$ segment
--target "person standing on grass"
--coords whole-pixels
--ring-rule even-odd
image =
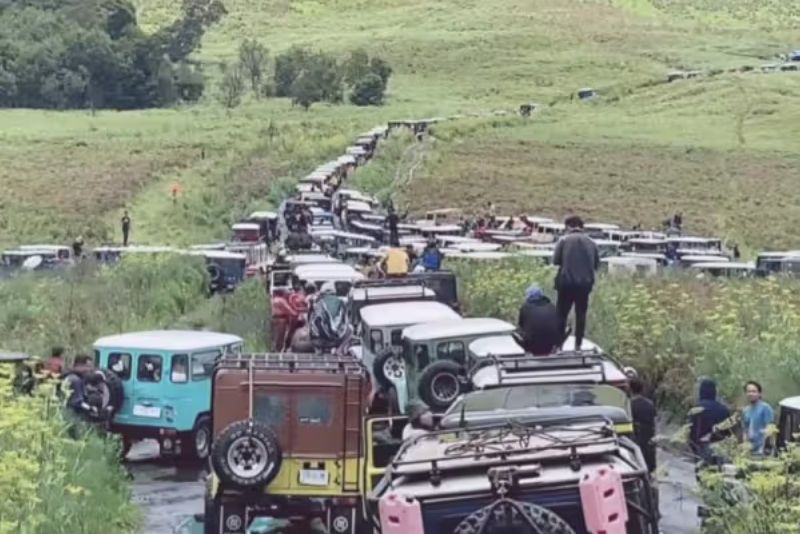
[[[585,332],[589,299],[595,280],[595,272],[599,266],[600,259],[598,247],[593,240],[583,233],[583,220],[579,217],[574,215],[565,218],[566,234],[560,238],[555,248],[553,258],[553,264],[559,267],[555,282],[555,287],[558,293],[557,302],[557,307],[559,315],[559,328],[563,340],[566,336],[567,319],[571,310],[575,307],[575,351],[580,350]]]
[[[773,410],[769,404],[762,400],[762,387],[758,382],[752,381],[748,381],[744,387],[747,398],[749,404],[742,411],[742,422],[746,440],[750,443],[752,454],[762,455],[765,453],[765,449],[767,434],[767,427],[774,422],[774,414]]]
[[[630,378],[629,385],[631,393],[631,406],[634,431],[634,439],[641,450],[650,474],[654,473],[656,469],[656,448],[653,440],[655,435],[656,423],[656,410],[653,402],[643,395],[644,387],[644,383],[638,377]]]
[[[123,246],[127,247],[129,242],[130,229],[131,225],[131,220],[127,210],[125,210],[122,217],[121,221],[121,225],[123,237]]]
[[[45,366],[48,372],[55,376],[59,376],[62,374],[64,367],[64,347],[57,346],[52,348],[50,357],[48,359]]]
[[[728,408],[717,399],[717,386],[713,380],[706,378],[701,380],[699,387],[697,404],[690,412],[690,421],[689,444],[692,452],[703,460],[706,464],[713,465],[719,463],[720,459],[715,456],[711,448],[711,444],[722,439],[721,433],[715,432],[715,427],[727,420],[731,416]]]

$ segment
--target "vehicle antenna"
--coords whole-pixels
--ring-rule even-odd
[[[459,427],[461,428],[465,428],[466,426],[465,413],[466,402],[462,402],[461,410],[460,412]]]

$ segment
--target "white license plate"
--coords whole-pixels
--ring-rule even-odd
[[[319,470],[301,469],[299,480],[301,484],[315,486],[327,486],[329,479],[327,471],[323,470]]]
[[[158,407],[149,407],[141,405],[134,405],[133,410],[133,415],[136,416],[152,418],[161,418],[161,409]]]

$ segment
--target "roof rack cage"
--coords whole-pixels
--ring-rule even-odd
[[[343,355],[308,353],[251,353],[227,355],[220,359],[217,364],[217,369],[248,369],[269,370],[287,372],[323,372],[353,374],[362,374],[366,371],[359,361],[350,356]]]
[[[419,297],[424,299],[426,289],[431,289],[424,279],[404,279],[389,279],[367,280],[358,281],[354,283],[353,288],[364,289],[364,300],[368,302],[370,298],[369,290],[390,287],[420,287]]]
[[[550,423],[539,424],[528,426],[507,421],[473,426],[432,431],[405,441],[393,459],[387,472],[391,478],[396,467],[418,465],[430,463],[435,471],[447,470],[447,460],[462,459],[484,459],[495,455],[498,460],[514,463],[518,461],[517,456],[550,450],[569,451],[570,455],[578,458],[597,455],[596,451],[581,453],[581,448],[603,445],[611,445],[617,449],[621,447],[630,448],[629,444],[619,438],[614,429],[613,424],[608,418],[601,416],[582,416],[571,418],[561,418]],[[402,460],[404,453],[420,441],[441,435],[450,435],[461,432],[465,436],[465,445],[458,454],[436,459]],[[478,445],[474,447],[465,446],[467,441],[483,432],[504,429],[509,429],[508,437],[513,438],[520,448],[492,451],[491,447]],[[593,422],[597,424],[593,427],[583,427],[575,430],[588,431],[595,430],[595,434],[568,441],[552,437],[551,433],[559,427],[570,430],[569,424],[585,424]],[[532,446],[514,429],[524,427],[531,433],[552,441],[548,444]],[[462,465],[455,469],[463,469]]]
[[[500,372],[498,374],[498,385],[502,385],[505,379],[509,379],[523,373],[546,372],[548,377],[567,377],[577,374],[586,374],[595,370],[599,382],[608,382],[604,362],[611,362],[619,366],[618,362],[606,354],[597,349],[590,351],[568,351],[546,356],[536,356],[529,354],[519,357],[502,357],[492,354],[478,362],[469,373],[471,375],[483,368],[489,366],[496,366]]]

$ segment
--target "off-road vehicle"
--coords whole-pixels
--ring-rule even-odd
[[[252,520],[259,516],[312,519],[321,518],[331,533],[356,533],[362,514],[360,510],[366,451],[363,417],[367,410],[369,391],[369,378],[365,368],[353,358],[325,355],[284,353],[241,355],[225,358],[220,361],[213,374],[212,415],[214,440],[211,457],[213,472],[209,480],[204,526],[206,533],[243,534]]]
[[[402,520],[420,525],[423,531],[440,534],[491,532],[492,527],[504,526],[502,532],[529,533],[537,532],[586,534],[587,530],[585,511],[580,489],[581,480],[601,469],[609,469],[621,475],[627,519],[625,527],[628,534],[654,534],[658,532],[657,515],[646,465],[639,449],[632,441],[615,433],[612,424],[602,416],[563,418],[553,421],[507,420],[500,411],[497,420],[478,425],[444,429],[417,436],[405,442],[390,463],[385,476],[369,496],[369,509],[373,524],[380,524],[381,501],[401,498],[413,501]]]

